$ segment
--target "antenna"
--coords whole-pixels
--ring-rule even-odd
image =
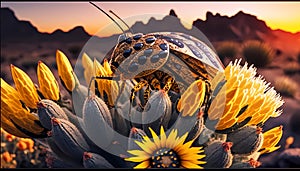
[[[126,38],[126,36],[125,32],[119,24],[108,14],[98,6],[92,2],[88,2],[91,4],[101,11],[102,12],[112,20],[122,31],[125,36]]]
[[[111,13],[115,16],[125,24],[132,34],[133,34],[133,31],[124,20],[123,20],[116,14],[111,10],[108,11]]]

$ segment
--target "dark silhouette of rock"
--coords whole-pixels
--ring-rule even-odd
[[[171,16],[178,17],[174,10],[172,9],[171,8],[169,15]]]
[[[193,26],[194,26],[201,30],[210,40],[215,41],[231,40],[236,41],[241,41],[247,39],[252,39],[261,40],[260,34],[267,34],[268,36],[272,36],[272,30],[266,25],[264,21],[257,19],[257,17],[253,15],[244,13],[243,11],[240,11],[235,15],[231,17],[226,16],[222,16],[218,13],[215,15],[208,11],[206,14],[206,20],[197,19],[197,20],[193,22]]]
[[[82,26],[78,26],[66,32],[63,31],[59,29],[55,30],[52,34],[51,32],[51,38],[54,42],[56,40],[63,41],[68,41],[66,42],[75,41],[86,41],[91,37],[85,30]]]
[[[86,32],[82,26],[78,26],[66,32],[63,31],[58,29],[52,33],[42,33],[38,31],[36,27],[31,24],[31,22],[27,21],[22,21],[16,18],[15,14],[14,13],[11,9],[7,8],[1,8],[1,41],[10,42],[32,42],[32,43],[37,41],[41,42],[46,41],[53,41],[53,40],[57,41],[66,42],[83,41],[87,41],[90,37],[90,35]]]
[[[21,39],[25,39],[29,40],[36,39],[41,35],[38,31],[36,27],[32,26],[30,22],[28,21],[19,21],[16,17],[13,11],[8,8],[1,8],[1,40],[7,40],[12,41]]]
[[[158,20],[153,17],[149,19],[148,23],[145,24],[139,20],[131,27],[134,32],[148,33],[155,32],[180,32],[192,35],[208,44],[212,42],[228,40],[243,42],[242,41],[250,39],[262,40],[267,36],[274,36],[273,33],[278,32],[285,32],[281,30],[271,30],[264,21],[260,20],[255,16],[250,14],[247,14],[241,11],[232,17],[224,16],[218,13],[214,15],[212,12],[207,11],[205,20],[198,19],[194,21],[192,29],[188,29],[183,26],[182,22],[173,9],[171,9],[168,16],[167,14],[162,20]],[[49,41],[66,42],[87,41],[91,36],[86,32],[82,26],[78,26],[66,32],[59,29],[51,33],[42,33],[38,31],[36,27],[32,25],[29,21],[21,21],[17,19],[13,11],[8,8],[1,8],[1,40],[5,42],[42,42]],[[294,34],[295,35],[299,35],[300,33]]]

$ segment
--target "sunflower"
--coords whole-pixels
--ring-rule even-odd
[[[177,137],[177,130],[172,130],[167,137],[164,130],[161,126],[160,133],[160,139],[158,136],[150,127],[149,129],[153,138],[153,142],[148,136],[144,136],[142,142],[138,141],[135,141],[137,145],[142,149],[140,150],[128,150],[128,154],[129,153],[136,156],[130,157],[125,159],[126,161],[137,162],[141,163],[133,168],[203,168],[199,165],[207,162],[199,160],[205,157],[204,153],[202,154],[198,154],[204,152],[201,147],[191,147],[193,140],[185,143],[184,142],[187,137],[188,133],[186,133],[181,137]]]

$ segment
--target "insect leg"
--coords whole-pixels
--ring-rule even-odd
[[[130,99],[130,103],[131,105],[134,99],[135,95],[134,93],[138,91],[144,87],[144,86],[149,84],[148,83],[146,80],[141,80],[143,81],[138,82],[133,88],[131,91]]]
[[[151,80],[151,85],[155,88],[153,89],[160,90],[161,89],[160,82],[159,83],[158,79],[154,78]]]
[[[167,81],[163,89],[166,93],[169,91],[172,86],[174,82],[174,79],[171,77],[170,76],[167,80]]]
[[[145,105],[150,97],[151,90],[150,89],[150,85],[148,84],[146,89],[144,93],[144,103],[143,107]]]

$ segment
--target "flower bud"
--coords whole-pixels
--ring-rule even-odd
[[[198,111],[195,112],[198,113],[190,116],[185,116],[185,117],[180,114],[173,126],[172,129],[177,129],[178,131],[178,136],[183,136],[187,131],[188,133],[188,135],[185,141],[186,142],[197,138],[203,130],[204,126],[203,112],[198,110]]]
[[[75,125],[68,121],[63,119],[52,118],[52,137],[55,142],[55,143],[63,153],[64,153],[71,158],[78,162],[82,162],[82,158],[84,151],[90,151],[90,148],[86,141],[80,132]]]
[[[244,126],[244,127],[228,134],[227,135],[227,141],[234,143],[231,149],[231,150],[233,154],[243,154],[248,155],[252,154],[260,149],[262,145],[263,141],[263,136],[261,132],[261,128],[260,128],[256,126]]]
[[[139,147],[135,142],[136,141],[142,142],[144,136],[146,136],[146,133],[142,130],[134,127],[132,128],[131,128],[128,141],[128,150],[132,150],[140,148]]]
[[[98,146],[102,148],[106,148],[107,147],[112,143],[112,139],[114,135],[114,133],[111,115],[107,106],[104,101],[96,96],[93,95],[93,96],[86,98],[83,109],[83,119],[84,123],[83,128],[88,137]]]
[[[64,53],[58,50],[56,52],[56,61],[58,70],[58,74],[63,86],[71,93],[75,86],[75,75],[72,66],[69,61],[67,57],[66,57]]]
[[[50,137],[46,139],[46,141],[48,145],[51,150],[53,156],[50,157],[54,157],[54,156],[56,157],[51,159],[56,160],[56,162],[51,160],[50,161],[46,159],[47,164],[50,165],[51,168],[57,167],[61,168],[66,165],[69,166],[75,167],[79,168],[84,166],[79,162],[73,158],[69,157],[69,155],[63,152],[58,146],[53,138],[54,137]],[[66,164],[62,164],[63,161]],[[53,163],[54,162],[56,163]]]
[[[41,92],[44,97],[44,98],[56,101],[58,101],[60,97],[59,91],[59,87],[57,82],[53,74],[49,68],[41,61],[39,61],[38,64],[37,70],[37,74],[39,85],[40,92]]]
[[[248,168],[255,168],[260,166],[261,164],[261,163],[251,158],[249,161],[234,162],[230,167],[232,169]]]
[[[23,71],[17,67],[16,67],[13,65],[11,65],[11,69],[12,77],[14,81],[17,91],[19,92],[20,98],[26,105],[32,109],[37,109],[37,107],[36,105],[39,100],[38,95],[36,88],[34,84],[28,75]]]
[[[88,93],[88,88],[85,86],[79,84],[77,85],[76,85],[72,92],[72,103],[74,111],[74,112],[78,117],[82,118],[83,107],[86,97],[87,99]]]
[[[159,133],[161,125],[166,130],[171,117],[172,107],[171,101],[167,93],[163,90],[159,90],[159,91],[154,92],[150,97],[144,108],[144,110],[142,114],[142,118],[143,130],[150,133],[148,128],[151,127],[154,132]]]
[[[106,168],[114,168],[107,160],[98,154],[94,153],[86,152],[84,152],[83,157],[83,166],[86,168],[103,168],[101,169]]]
[[[43,127],[48,128],[46,129],[50,130],[52,129],[51,118],[55,118],[64,119],[68,120],[68,118],[63,109],[57,104],[51,100],[46,99],[42,99],[39,103],[38,101],[38,113],[39,119]]]
[[[204,166],[204,168],[228,168],[231,166],[233,158],[232,154],[230,149],[232,145],[233,144],[229,142],[215,141],[211,143],[211,144],[204,148],[205,157],[205,161],[207,162]]]

